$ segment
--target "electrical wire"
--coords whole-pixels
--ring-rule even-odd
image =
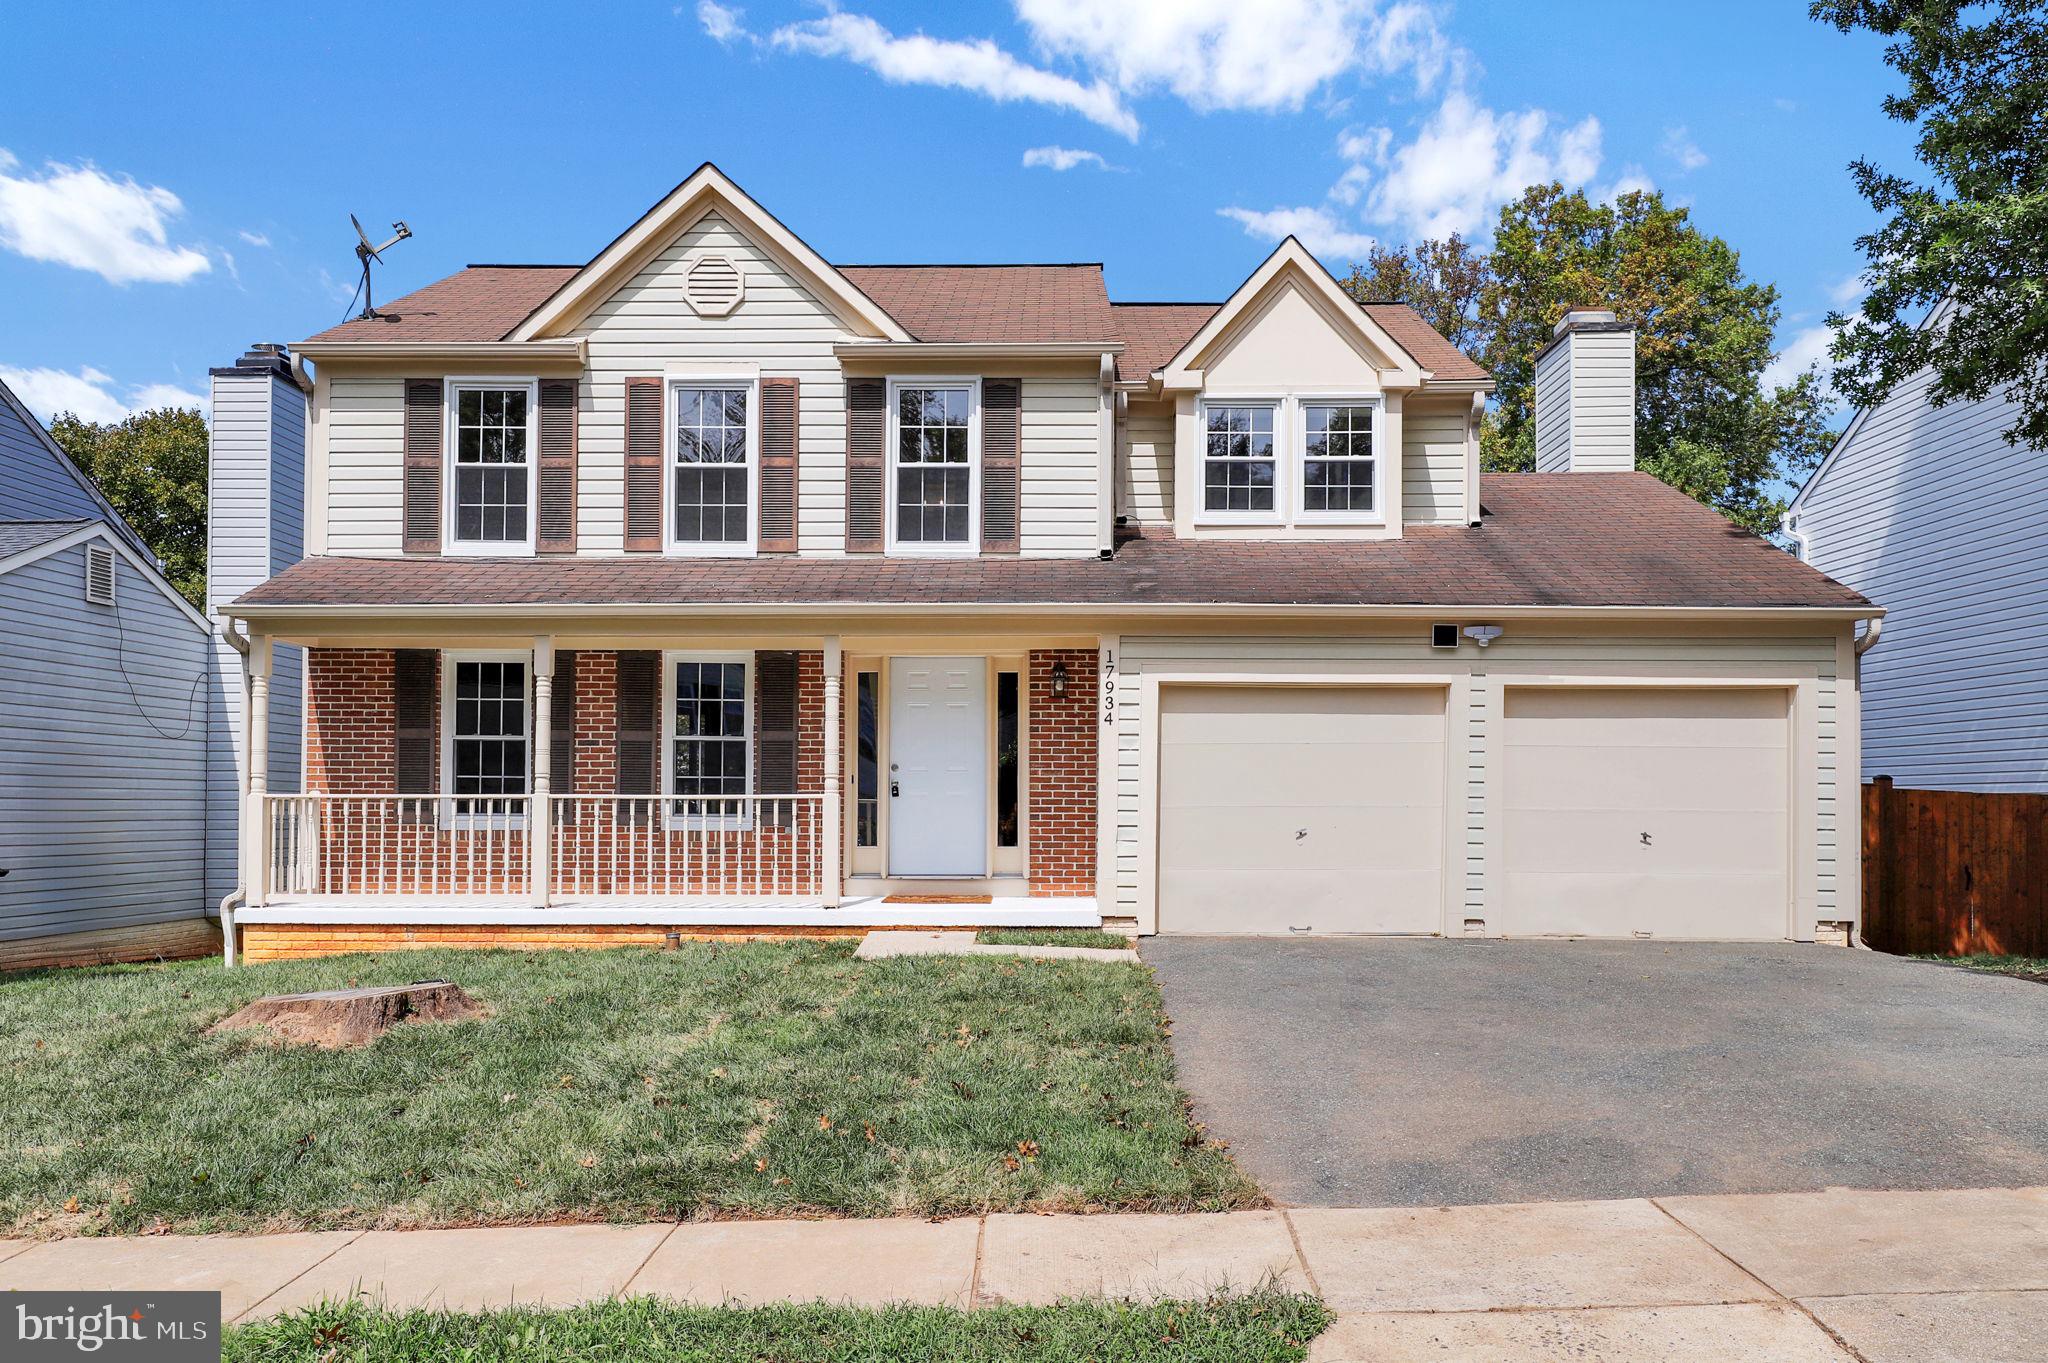
[[[211,669],[203,666],[196,676],[188,693],[187,710],[184,727],[175,733],[168,732],[157,724],[144,707],[134,680],[128,671],[125,660],[125,627],[122,608],[119,603],[122,598],[117,588],[116,603],[113,608],[117,638],[117,665],[136,711],[158,737],[167,741],[180,741],[191,733],[196,716],[196,704],[199,691]],[[212,634],[209,630],[209,648]]]

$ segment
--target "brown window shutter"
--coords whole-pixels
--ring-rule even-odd
[[[1019,552],[1020,379],[984,379],[982,387],[981,548],[984,553],[1013,554]]]
[[[659,714],[661,690],[661,654],[656,651],[624,651],[617,655],[616,700],[616,793],[632,795],[658,794],[659,769]]]
[[[438,655],[434,650],[400,649],[394,654],[394,683],[396,730],[395,753],[396,759],[395,790],[402,795],[435,794],[437,678]]]
[[[755,769],[753,789],[756,794],[788,795],[797,793],[798,703],[798,659],[794,651],[757,651],[755,655]],[[787,827],[793,812],[785,801],[765,810],[763,822],[772,826]]]
[[[884,549],[885,444],[887,387],[883,380],[862,378],[847,381],[846,551],[878,553]]]
[[[662,380],[656,377],[626,378],[625,449],[625,510],[624,549],[630,552],[660,552],[663,547],[662,472],[663,450],[662,430],[663,416]]]
[[[577,706],[577,670],[578,654],[574,651],[558,651],[556,655],[551,708],[550,765],[551,792],[572,795],[575,791],[575,733]]]
[[[760,443],[757,548],[762,553],[795,553],[797,548],[798,424],[799,381],[795,378],[763,377],[760,386]]]
[[[444,405],[443,384],[438,380],[413,380],[405,383],[404,456],[402,524],[403,550],[409,553],[440,553],[441,547],[442,469]]]
[[[578,384],[574,381],[543,381],[540,385],[540,426],[537,551],[544,553],[573,553],[576,547],[577,484]]]

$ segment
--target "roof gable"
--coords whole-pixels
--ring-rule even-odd
[[[722,216],[786,270],[800,279],[856,332],[901,342],[914,339],[896,320],[708,161],[654,206],[506,334],[505,340],[519,342],[564,336],[692,226],[712,212]]]
[[[1331,327],[1378,362],[1383,385],[1410,389],[1422,385],[1425,368],[1407,348],[1398,343],[1379,320],[1356,304],[1314,256],[1291,235],[1268,257],[1164,367],[1166,387],[1199,387],[1203,363],[1235,342],[1241,329],[1255,322],[1273,302],[1279,290],[1291,288],[1313,303]]]
[[[89,541],[107,544],[201,631],[210,634],[213,627],[170,583],[155,562],[132,547],[108,524],[98,521],[76,521],[68,522],[0,522],[0,577]]]

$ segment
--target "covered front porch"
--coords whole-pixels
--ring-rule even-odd
[[[857,931],[875,927],[1095,927],[1103,922],[1097,891],[1099,752],[1111,734],[1099,688],[1107,645],[1101,637],[929,631],[862,635],[712,632],[676,619],[593,621],[575,633],[484,630],[422,614],[251,634],[241,933],[329,930],[330,939],[626,940],[642,929],[666,935]],[[268,789],[272,661],[278,647],[304,648],[303,790]]]

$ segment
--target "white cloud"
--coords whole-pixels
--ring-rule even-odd
[[[1100,153],[1054,145],[1029,148],[1022,153],[1022,164],[1026,167],[1040,167],[1062,172],[1087,164],[1103,170],[1112,169]]]
[[[1763,372],[1762,381],[1767,387],[1789,383],[1816,363],[1820,365],[1823,390],[1829,390],[1830,367],[1829,352],[1834,333],[1827,325],[1821,324],[1804,328],[1794,333]]]
[[[1661,152],[1686,172],[1694,171],[1708,164],[1709,158],[1694,141],[1685,124],[1666,129],[1660,147]]]
[[[786,25],[772,33],[770,42],[782,49],[851,60],[867,67],[891,83],[929,85],[973,91],[1001,102],[1025,101],[1068,110],[1135,141],[1141,126],[1115,89],[1102,79],[1089,84],[1019,61],[989,40],[963,41],[935,39],[922,34],[896,36],[869,17],[833,11],[818,19]]]
[[[238,231],[237,236],[249,245],[260,248],[269,248],[272,244],[270,240],[266,234],[243,229]]]
[[[1623,165],[1618,177],[1613,183],[1593,191],[1593,195],[1599,202],[1613,204],[1624,194],[1634,192],[1650,193],[1655,191],[1656,185],[1643,168],[1633,163]]]
[[[1500,205],[1529,185],[1556,180],[1573,187],[1586,184],[1600,168],[1602,131],[1597,118],[1589,117],[1568,126],[1557,126],[1551,113],[1535,109],[1503,114],[1481,104],[1461,85],[1454,87],[1412,140],[1392,150],[1392,134],[1381,130],[1353,142],[1354,149],[1366,149],[1379,163],[1379,177],[1366,202],[1368,218],[1395,226],[1408,236],[1440,236],[1455,232],[1470,235],[1484,228]]]
[[[0,365],[0,378],[45,425],[61,412],[70,411],[87,421],[99,423],[116,422],[134,412],[164,406],[209,408],[209,398],[168,384],[150,384],[130,387],[123,396],[114,377],[87,365],[74,373],[50,368],[22,368]]]
[[[40,173],[10,174],[20,163],[0,149],[0,246],[34,260],[62,264],[97,273],[112,283],[151,282],[182,283],[211,269],[207,255],[198,249],[168,244],[167,222],[183,213],[182,202],[167,188],[141,185],[127,175],[115,179],[88,163],[75,166],[49,162]]]
[[[1405,0],[1380,13],[1377,0],[1264,0],[1259,5],[1227,0],[1013,0],[1019,18],[1044,52],[1078,61],[1128,95],[1165,89],[1199,110],[1294,110],[1333,78],[1355,67],[1382,73],[1410,70],[1421,91],[1441,75],[1450,51],[1427,7]]]
[[[696,17],[707,35],[722,44],[728,44],[736,39],[750,37],[742,25],[743,9],[720,4],[713,0],[699,0],[696,10]]]
[[[1309,250],[1329,264],[1340,258],[1356,260],[1365,258],[1376,243],[1375,237],[1351,230],[1326,209],[1318,207],[1279,208],[1262,211],[1227,206],[1218,210],[1220,215],[1238,222],[1249,237],[1276,242],[1290,235],[1298,237]]]
[[[1827,291],[1831,302],[1838,307],[1845,307],[1858,301],[1868,292],[1868,286],[1860,270],[1851,273],[1829,287]]]

